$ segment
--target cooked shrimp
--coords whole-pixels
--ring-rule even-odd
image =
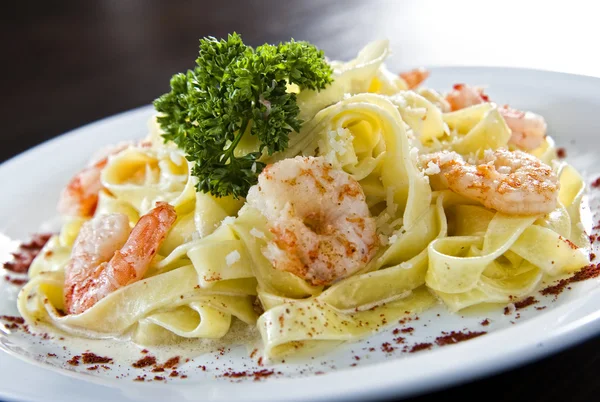
[[[157,202],[157,206],[141,218],[130,233],[128,217],[123,214],[102,215],[84,223],[74,244],[70,261],[65,268],[65,277],[64,290],[66,311],[70,314],[82,313],[109,294],[142,278],[161,244],[176,219],[176,213],[173,207],[163,202]]]
[[[482,87],[474,87],[464,84],[455,84],[452,91],[446,95],[446,99],[450,105],[452,111],[454,111],[489,101],[489,98],[484,93]]]
[[[509,151],[500,149],[495,151],[486,151],[483,160],[478,161],[475,165],[465,161],[460,155],[454,152],[444,151],[421,156],[421,163],[427,166],[426,173],[432,175],[436,175],[441,177],[450,190],[482,203],[487,208],[493,209],[503,213],[515,215],[535,215],[548,213],[556,209],[559,185],[557,176],[550,167],[529,154],[519,151]]]
[[[343,171],[334,169],[322,158],[300,157],[286,159],[266,167],[260,175],[258,183],[250,189],[247,199],[248,204],[258,209],[269,220],[269,230],[275,236],[263,252],[276,269],[290,272],[316,285],[325,285],[350,275],[366,265],[374,255],[378,246],[375,222],[369,211],[362,188],[355,179]]]
[[[543,117],[531,112],[524,112],[510,108],[506,105],[498,109],[511,131],[511,136],[509,143],[513,144],[524,150],[533,150],[541,145],[546,135],[547,126]],[[485,102],[490,102],[488,96],[484,94],[483,89],[479,87],[473,87],[463,84],[456,84],[446,98],[453,111]]]
[[[130,145],[125,143],[106,148],[99,151],[91,160],[87,167],[82,170],[73,177],[61,193],[57,208],[61,215],[87,217],[92,217],[97,206],[99,193],[103,189],[100,178],[102,170],[107,164],[109,156],[116,154],[128,147]]]
[[[546,135],[547,125],[545,119],[539,115],[528,111],[524,112],[510,108],[506,105],[498,109],[511,131],[511,137],[509,142],[525,150],[532,150],[538,148],[542,143]]]
[[[400,73],[399,75],[406,83],[409,89],[413,89],[417,87],[424,81],[429,77],[429,71],[423,68],[418,68],[409,71]]]

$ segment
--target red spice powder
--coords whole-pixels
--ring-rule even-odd
[[[221,376],[231,378],[235,378],[254,377],[254,380],[257,381],[263,378],[269,377],[275,373],[273,370],[264,369],[257,371],[251,372],[247,371],[241,372],[227,372]]]
[[[435,343],[440,346],[444,346],[446,345],[453,344],[468,340],[486,334],[486,331],[466,332],[459,332],[453,331],[448,334],[435,338]]]
[[[94,366],[87,367],[87,370],[93,371],[91,370],[96,370],[100,367],[98,365],[94,365]]]
[[[431,349],[430,348],[434,345],[430,343],[419,343],[414,345],[413,345],[411,349],[410,348],[409,353],[414,353],[419,351]]]
[[[53,353],[47,353],[47,356],[50,357],[57,357],[57,355]]]
[[[247,372],[227,372],[229,373],[224,373],[223,376],[224,377],[239,378],[246,377],[250,374]]]
[[[180,356],[176,356],[169,359],[163,364],[162,365],[163,368],[172,368],[178,364],[179,364],[180,360]]]
[[[600,187],[600,177],[596,178],[591,184],[591,187],[596,188]]]
[[[165,377],[161,376],[156,376],[155,375],[154,380],[159,381],[165,380]]]
[[[390,343],[386,342],[381,345],[381,350],[386,353],[390,353],[394,351],[395,349]]]
[[[414,329],[413,327],[407,327],[409,328],[404,328],[400,331],[403,333],[411,333],[415,330]]]
[[[576,282],[582,281],[600,276],[600,264],[592,264],[585,267],[579,271],[574,274],[569,280],[571,283]]]
[[[77,355],[76,355],[71,358],[71,359],[67,361],[67,363],[73,366],[78,366],[81,356]]]
[[[516,310],[521,310],[519,309],[525,308],[531,305],[538,303],[538,299],[537,301],[533,296],[530,296],[520,301],[514,303]]]
[[[4,320],[5,321],[17,324],[24,324],[25,320],[21,317],[16,316],[12,316],[2,315],[4,316],[0,316],[0,320]]]
[[[262,369],[264,370],[256,371],[253,374],[255,382],[256,381],[260,380],[259,379],[268,377],[274,374],[274,371],[272,370]]]
[[[557,151],[557,156],[562,159],[566,158],[567,154],[565,148],[558,148]]]
[[[404,343],[405,339],[406,338],[401,337],[397,337],[392,340],[394,340],[396,344],[400,344]]]
[[[134,380],[134,381],[138,381],[141,382],[145,381],[145,375],[144,377],[142,376],[137,376]]]
[[[92,353],[87,352],[82,354],[82,360],[84,364],[95,364],[99,363],[101,364],[112,363],[113,359],[108,357],[100,356],[97,355],[93,353]]]
[[[156,364],[156,358],[153,356],[145,356],[144,358],[140,359],[131,365],[135,368],[142,368],[150,366]]]
[[[487,318],[481,322],[480,325],[484,326],[488,326],[490,323],[490,322]]]
[[[566,279],[561,279],[557,284],[550,286],[546,287],[539,292],[543,295],[559,295],[567,286],[570,282]]]
[[[177,371],[172,371],[169,376],[170,377],[177,377],[179,376],[179,372]]]
[[[565,288],[567,288],[570,283],[582,281],[600,276],[600,264],[590,264],[579,271],[569,278],[560,280],[559,282],[554,285],[545,288],[539,292],[543,295],[552,295],[556,296],[563,292]]]
[[[6,281],[16,286],[21,286],[28,282],[28,279],[24,278],[13,278],[7,275],[7,276],[4,277],[5,281]]]
[[[12,254],[15,260],[3,263],[3,268],[16,273],[27,273],[32,261],[36,257],[53,234],[34,234],[29,242],[22,243],[17,251]]]

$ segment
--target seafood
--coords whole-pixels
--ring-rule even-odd
[[[118,153],[127,148],[129,144],[122,143],[102,150],[95,155],[87,166],[73,177],[61,193],[57,208],[61,215],[85,217],[92,217],[98,202],[98,195],[103,187],[100,178],[102,170],[107,165],[109,157]]]
[[[72,314],[82,313],[107,295],[142,278],[176,218],[176,213],[172,205],[158,201],[156,207],[141,218],[130,233],[128,217],[123,214],[102,215],[84,223],[74,244],[71,257],[65,269],[64,297],[66,312]]]
[[[286,159],[266,167],[260,175],[258,183],[250,189],[247,200],[249,205],[259,210],[269,221],[269,229],[274,237],[263,252],[276,269],[290,272],[316,285],[326,285],[352,274],[369,262],[379,247],[374,218],[370,215],[363,191],[359,183],[347,173],[333,168],[321,158],[299,157]]]
[[[525,112],[513,109],[506,105],[498,109],[511,131],[510,143],[524,150],[533,150],[541,145],[546,135],[547,125],[543,117],[529,111]],[[473,87],[463,84],[456,84],[446,98],[451,107],[451,110],[457,110],[485,102],[489,102],[488,96],[484,94],[483,89],[479,87]]]
[[[452,111],[454,111],[489,101],[489,97],[485,95],[482,87],[474,87],[464,84],[455,84],[452,91],[446,95],[446,99],[450,105]]]
[[[542,143],[545,137],[547,129],[547,125],[544,118],[541,116],[529,111],[524,112],[510,108],[506,105],[498,109],[511,131],[511,138],[509,142],[525,150],[532,150],[539,147]]]
[[[426,69],[422,68],[418,68],[409,71],[400,73],[399,75],[406,83],[409,89],[413,89],[417,87],[424,81],[429,77],[429,73]]]
[[[559,185],[557,176],[550,167],[531,155],[521,151],[511,151],[500,149],[495,151],[485,151],[483,159],[474,164],[466,161],[458,154],[454,152],[444,151],[421,156],[420,161],[426,167],[425,172],[433,176],[439,176],[450,190],[482,203],[486,207],[503,213],[515,215],[530,215],[545,214],[554,210],[557,204]]]

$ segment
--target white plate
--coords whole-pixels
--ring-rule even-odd
[[[141,357],[139,348],[123,343],[106,350],[105,342],[79,341],[69,345],[66,341],[33,339],[19,331],[7,334],[0,331],[0,348],[12,356],[0,353],[0,398],[11,400],[43,401],[110,400],[161,401],[166,399],[193,400],[235,400],[240,401],[360,399],[366,397],[405,396],[468,380],[505,369],[564,348],[600,332],[600,279],[578,283],[555,299],[537,296],[539,304],[507,316],[500,309],[461,316],[448,314],[441,306],[420,315],[420,319],[406,325],[414,328],[413,334],[403,334],[409,347],[420,342],[430,342],[444,331],[458,330],[489,331],[486,335],[457,344],[414,353],[403,353],[399,344],[393,353],[383,353],[381,344],[397,336],[392,334],[393,327],[362,342],[338,347],[325,356],[260,368],[244,347],[233,348],[222,355],[211,353],[194,358],[177,369],[189,377],[140,383],[132,380],[143,371],[131,367],[131,362]],[[600,124],[597,114],[600,109],[600,79],[534,70],[487,68],[435,68],[427,85],[444,91],[457,81],[489,85],[489,95],[499,102],[541,113],[548,121],[550,134],[567,150],[569,160],[589,181],[600,175],[598,155]],[[0,168],[0,179],[4,195],[0,200],[1,232],[11,238],[24,239],[40,229],[39,224],[54,217],[54,206],[61,187],[98,147],[122,140],[143,137],[146,133],[146,122],[152,111],[149,106],[121,114],[89,125],[41,145],[3,164]],[[73,355],[88,349],[116,358],[111,370],[89,371],[84,364],[73,368],[63,362]],[[282,372],[262,380],[222,378],[221,374],[230,368],[236,371],[266,369]],[[0,284],[0,314],[15,314],[16,288],[2,280]],[[0,251],[6,252],[11,242],[0,237]],[[593,189],[588,199],[593,208],[598,206]],[[170,357],[169,352],[151,350],[160,358]],[[492,323],[484,327],[480,324],[485,317]],[[198,370],[197,365],[207,365],[208,371]],[[56,353],[58,357],[48,358],[47,353]],[[538,311],[535,306],[548,306]]]

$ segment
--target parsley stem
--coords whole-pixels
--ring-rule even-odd
[[[246,118],[242,122],[240,129],[236,135],[233,142],[232,142],[228,148],[225,153],[225,158],[223,159],[223,163],[227,163],[234,155],[233,153],[235,148],[236,148],[240,141],[242,137],[245,133],[250,123],[250,120]]]

